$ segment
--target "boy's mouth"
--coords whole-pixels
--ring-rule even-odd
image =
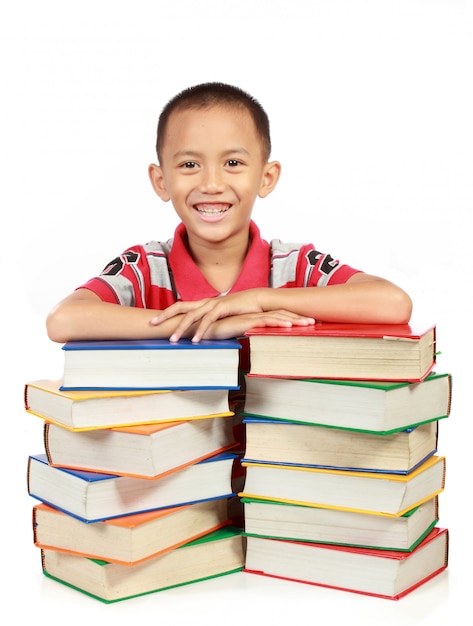
[[[206,216],[218,216],[223,214],[229,210],[231,206],[230,204],[219,204],[203,203],[194,205],[194,207],[201,215]]]

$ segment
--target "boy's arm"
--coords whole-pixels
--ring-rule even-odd
[[[189,336],[189,328],[196,328],[195,332],[192,336],[194,341],[210,336],[212,324],[218,320],[232,316],[281,310],[292,312],[297,315],[330,322],[371,323],[408,323],[412,310],[412,302],[407,293],[393,283],[381,278],[359,272],[355,274],[344,284],[321,287],[295,288],[265,288],[248,290],[221,297],[193,302],[180,302],[169,307],[154,318],[151,323],[159,325],[168,321],[174,316],[183,316],[171,337],[174,342],[183,336]]]
[[[95,293],[87,289],[78,289],[58,303],[48,315],[46,321],[47,332],[50,339],[56,342],[62,343],[75,340],[87,340],[167,338],[180,322],[183,316],[178,316],[167,321],[158,329],[150,325],[150,319],[161,311],[119,305],[102,301]]]
[[[179,337],[193,337],[200,322],[191,323],[184,313],[175,313],[158,325],[150,322],[164,312],[157,310],[145,309],[104,302],[93,291],[83,288],[74,292],[57,304],[47,317],[46,324],[49,338],[55,342],[64,343],[68,341],[87,340],[169,338],[174,334],[181,323],[185,321],[185,328],[180,328]],[[256,325],[273,326],[289,326],[293,324],[305,325],[314,321],[286,311],[271,311],[267,312],[252,312],[242,315],[233,315],[224,319],[218,319],[213,323],[206,326],[213,338],[224,339],[240,335],[246,330]]]

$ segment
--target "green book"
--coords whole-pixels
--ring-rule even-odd
[[[244,497],[242,501],[245,515],[245,535],[284,540],[309,542],[408,552],[413,551],[437,524],[439,520],[438,495],[396,518],[337,509],[319,508]]]
[[[244,415],[359,431],[387,434],[402,430],[428,422],[448,417],[450,413],[452,390],[452,374],[433,372],[420,383],[403,382],[363,381],[329,379],[297,379],[247,375],[245,379],[246,393],[244,408]]]
[[[243,541],[242,532],[235,527],[227,526],[186,544],[170,552],[131,567],[47,549],[41,550],[43,572],[45,576],[106,603],[110,603],[171,588],[241,571],[244,565]]]

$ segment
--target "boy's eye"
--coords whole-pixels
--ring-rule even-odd
[[[227,165],[231,167],[235,167],[240,165],[241,163],[241,162],[235,159],[231,159],[227,161]]]
[[[186,162],[181,166],[188,169],[194,169],[192,168],[196,167],[196,163],[191,161],[187,162]]]

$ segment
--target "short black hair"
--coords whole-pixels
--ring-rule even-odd
[[[260,139],[265,159],[269,159],[271,151],[270,125],[267,113],[256,99],[240,88],[221,82],[206,82],[185,89],[172,98],[165,106],[160,114],[157,129],[156,152],[159,161],[162,153],[163,144],[166,127],[170,116],[175,110],[203,109],[218,105],[239,107],[248,111],[253,120]]]

